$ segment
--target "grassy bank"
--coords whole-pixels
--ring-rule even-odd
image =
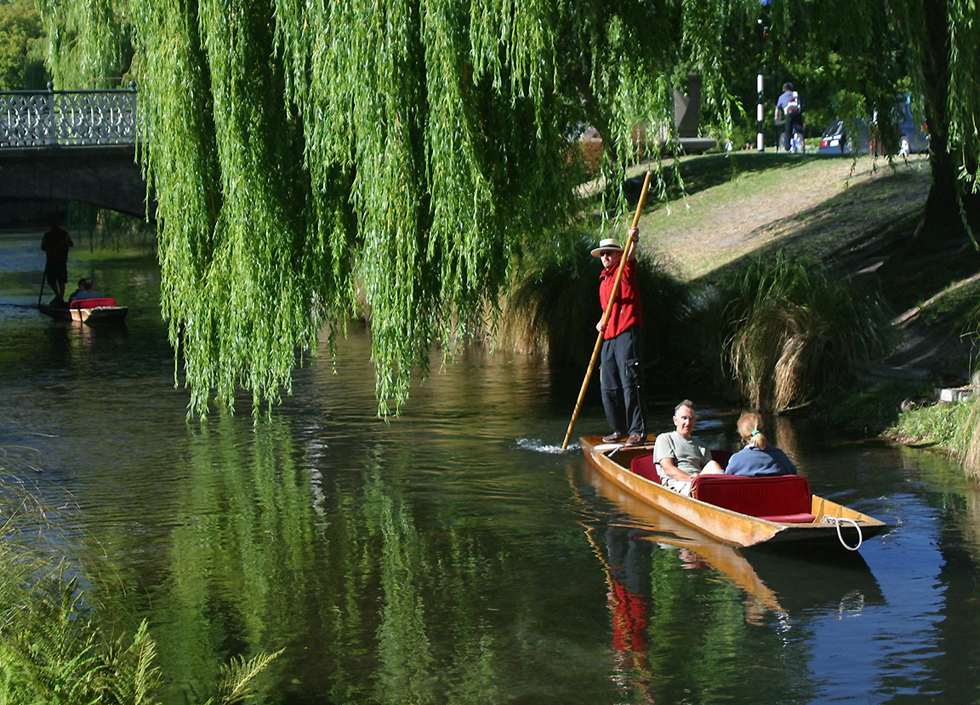
[[[686,157],[674,163],[663,179],[668,201],[650,205],[640,220],[640,250],[660,278],[676,284],[647,297],[647,309],[669,309],[669,326],[654,334],[658,359],[647,365],[685,388],[777,410],[803,405],[831,427],[865,436],[883,434],[898,441],[947,445],[968,464],[977,443],[970,434],[971,413],[923,410],[937,387],[963,383],[972,370],[971,343],[980,339],[980,286],[976,253],[966,246],[922,258],[882,275],[882,258],[911,237],[923,209],[931,178],[925,155],[890,164],[884,159],[743,153]],[[535,293],[538,300],[552,300],[551,310],[536,307],[533,329],[554,331],[550,345],[585,357],[588,336],[568,337],[547,320],[590,318],[595,285],[593,272],[580,280],[574,298],[554,278],[540,277],[533,284],[553,293]],[[509,314],[516,321],[523,314],[519,306]],[[906,411],[912,399],[921,409]]]
[[[894,170],[884,159],[827,157],[744,152],[732,156],[710,155],[687,160],[679,167],[687,195],[672,192],[672,201],[657,205],[641,218],[641,231],[647,235],[641,246],[662,255],[672,262],[678,277],[688,281],[707,276],[749,254],[779,248],[823,259],[828,253],[845,248],[872,231],[922,209],[929,184],[929,166],[922,156],[895,165]]]
[[[961,462],[966,472],[976,479],[980,479],[980,397],[974,400],[951,403],[939,403],[902,411],[895,424],[887,429],[884,434],[887,438],[907,445],[930,446],[949,454]]]

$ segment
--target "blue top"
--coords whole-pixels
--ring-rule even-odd
[[[756,476],[767,476],[796,474],[797,470],[794,465],[781,449],[774,447],[760,449],[751,444],[731,456],[725,472],[729,475]]]
[[[802,102],[797,91],[784,91],[777,99],[776,107],[786,112],[802,112]],[[790,104],[795,104],[794,109],[789,109]]]

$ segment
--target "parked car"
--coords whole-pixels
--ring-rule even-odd
[[[828,127],[821,136],[818,153],[825,154],[865,154],[877,150],[869,137],[869,125],[875,124],[877,117],[876,112],[869,121],[858,119],[854,135],[848,132],[843,120],[837,120]],[[898,155],[906,155],[928,151],[929,143],[928,136],[921,125],[916,121],[911,108],[911,99],[909,94],[903,94],[896,97],[892,118],[899,131]]]

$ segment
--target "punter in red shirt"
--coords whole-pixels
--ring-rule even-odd
[[[601,321],[595,327],[604,335],[600,357],[600,384],[605,415],[612,431],[602,439],[606,442],[625,442],[626,446],[642,443],[647,439],[640,388],[639,328],[642,322],[641,302],[636,283],[635,259],[632,255],[624,267],[619,290],[604,328]],[[603,312],[608,302],[623,252],[622,247],[613,239],[604,239],[590,254],[601,259],[603,269],[599,277],[599,297]],[[638,239],[638,230],[634,228],[629,231],[634,243],[633,253]]]

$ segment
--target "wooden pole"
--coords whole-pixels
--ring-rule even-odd
[[[42,299],[47,271],[47,267],[46,265],[44,271],[42,272],[41,283],[38,299],[38,307],[40,307]]]
[[[602,344],[604,330],[599,330],[589,364],[561,447],[566,450],[575,423],[580,412],[584,399]],[[601,329],[605,327],[618,294],[623,270],[628,259],[632,256],[634,248],[634,241],[632,237],[628,236],[614,281],[611,293],[601,319]],[[631,230],[637,227],[645,203],[652,171],[648,169],[645,175],[642,188],[631,225]]]

